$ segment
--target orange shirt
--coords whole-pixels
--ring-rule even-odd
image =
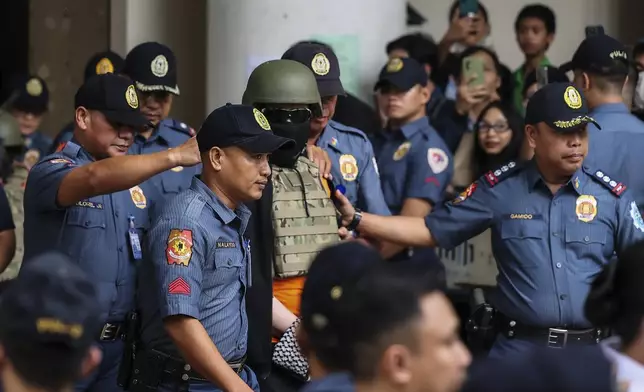
[[[294,314],[299,318],[300,310],[301,296],[305,280],[305,277],[291,277],[293,278],[277,279],[273,279],[273,293],[275,298]],[[273,339],[273,342],[277,342],[279,339]]]

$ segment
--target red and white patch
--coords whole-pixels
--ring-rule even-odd
[[[168,286],[168,294],[181,295],[191,295],[191,288],[189,284],[181,277],[179,277],[172,281]]]

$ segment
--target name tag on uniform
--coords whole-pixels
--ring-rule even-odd
[[[87,200],[81,200],[83,201],[78,201],[75,205],[79,207],[97,209],[102,209],[104,208],[102,203],[97,203]]]
[[[541,214],[519,213],[514,213],[512,214],[508,214],[504,215],[504,219],[509,220],[539,220],[543,219]]]
[[[135,227],[134,222],[134,218],[131,214],[128,219],[129,219],[129,227],[128,234],[130,242],[132,253],[135,260],[142,260],[142,252],[139,235]]]
[[[237,244],[233,241],[217,241],[216,244],[216,249],[227,248],[236,248],[237,246]]]

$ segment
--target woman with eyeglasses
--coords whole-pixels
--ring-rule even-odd
[[[531,152],[524,145],[524,125],[523,120],[510,105],[496,100],[483,109],[474,128],[476,139],[474,150],[473,170],[476,179],[490,170],[497,169],[510,161],[514,161],[531,158]]]

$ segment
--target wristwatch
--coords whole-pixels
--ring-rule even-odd
[[[346,227],[348,231],[357,231],[357,228],[362,218],[362,211],[356,208],[351,222]]]

